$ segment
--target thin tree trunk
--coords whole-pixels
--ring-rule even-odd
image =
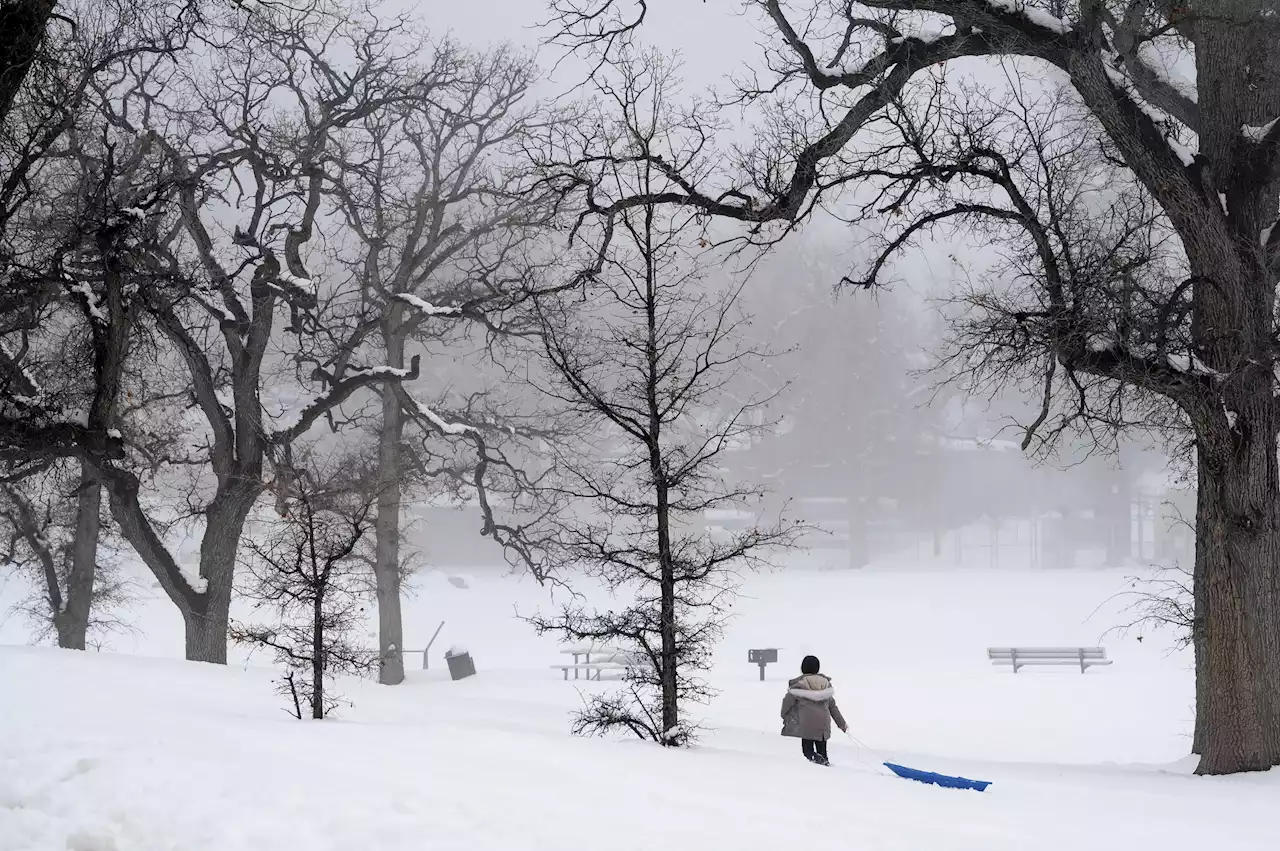
[[[402,619],[400,545],[402,458],[400,447],[403,436],[404,418],[398,397],[389,388],[383,393],[381,429],[379,433],[379,456],[377,508],[375,527],[375,580],[379,627],[379,682],[388,685],[400,684],[404,679],[403,623]],[[387,365],[399,368],[404,364],[404,339],[388,329],[385,334]]]
[[[101,528],[102,487],[95,470],[86,462],[82,462],[69,573],[66,580],[65,607],[57,615],[57,627],[59,647],[81,650],[86,648],[87,632],[91,614]]]
[[[318,720],[324,718],[324,676],[325,672],[324,655],[324,638],[323,615],[324,587],[322,584],[316,591],[313,602],[312,676],[313,680],[312,705],[312,718]]]
[[[658,346],[658,290],[653,241],[655,209],[650,204],[644,211],[644,242],[642,250],[645,263],[646,350],[647,370],[645,391],[649,418],[648,443],[650,474],[655,495],[658,553],[660,576],[659,626],[661,646],[660,686],[661,690],[661,723],[664,743],[671,744],[670,736],[679,726],[677,626],[675,595],[675,570],[672,537],[670,492],[665,470],[662,445],[662,410],[658,397],[660,381]]]
[[[662,730],[664,734],[676,730],[679,722],[678,689],[678,655],[676,630],[675,577],[671,539],[669,502],[665,486],[659,484],[657,503],[658,541],[661,578],[660,589],[660,628],[662,665],[660,674],[661,686]]]

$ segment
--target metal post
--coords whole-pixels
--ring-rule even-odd
[[[1016,647],[1011,649],[1011,661],[1014,673],[1016,674],[1018,669],[1016,653]]]
[[[440,633],[445,623],[443,619],[423,651],[423,670],[428,670],[428,661],[430,648]]]
[[[759,664],[760,677],[760,681],[765,681],[766,663],[761,661]]]

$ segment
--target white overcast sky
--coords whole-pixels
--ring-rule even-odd
[[[759,35],[754,20],[742,15],[740,0],[650,0],[650,10],[643,33],[645,41],[666,51],[679,50],[684,64],[684,76],[690,85],[700,88],[720,81],[733,66],[757,55],[755,43]],[[547,32],[536,27],[548,17],[545,0],[393,0],[392,6],[411,10],[435,33],[451,31],[461,40],[477,46],[505,42],[537,48]],[[556,74],[555,84],[567,88],[579,82],[581,66],[563,65]],[[538,51],[544,67],[550,67],[562,54],[557,47],[543,47]]]

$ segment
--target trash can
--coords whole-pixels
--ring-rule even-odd
[[[476,671],[472,657],[465,649],[457,648],[452,648],[444,655],[452,681],[460,680],[475,675]]]

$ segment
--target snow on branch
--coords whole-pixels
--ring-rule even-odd
[[[330,376],[321,372],[318,377],[330,383],[329,390],[286,418],[287,424],[279,428],[272,434],[271,441],[276,444],[286,444],[304,434],[316,421],[345,401],[359,389],[381,382],[398,382],[416,379],[419,375],[420,357],[414,354],[408,370],[383,366],[349,370],[344,377],[336,381]]]
[[[412,413],[429,422],[443,434],[456,436],[479,433],[475,427],[467,424],[447,421],[425,405],[405,393],[404,397],[409,404]]]
[[[1166,142],[1172,152],[1185,167],[1192,167],[1197,153],[1178,140],[1174,134],[1179,122],[1169,114],[1153,106],[1143,97],[1134,81],[1124,72],[1121,57],[1113,51],[1102,51],[1103,68],[1110,81],[1125,94],[1135,107],[1147,116],[1157,127],[1161,128]]]
[[[273,276],[276,283],[287,293],[291,292],[300,296],[308,303],[314,302],[318,292],[314,278],[304,268],[300,253],[304,233],[309,231],[309,226],[301,229],[284,225],[273,225],[267,240],[260,246],[265,256],[272,260],[277,268]]]
[[[276,276],[278,282],[287,287],[298,291],[305,295],[313,297],[317,294],[315,282],[312,278],[295,275],[283,268]]]
[[[373,367],[361,367],[348,370],[346,374],[349,378],[368,376],[379,376],[388,378],[407,379],[413,377],[413,368],[400,368],[385,365]]]
[[[208,592],[208,580],[197,573],[193,573],[184,566],[179,563],[178,570],[182,578],[193,592],[198,595],[202,595]]]
[[[395,293],[393,297],[430,316],[462,317],[462,308],[454,306],[441,306],[433,304],[412,293],[401,292]]]
[[[45,395],[42,387],[19,356],[15,354],[4,341],[0,339],[0,365],[8,372],[15,373],[14,378],[18,379],[18,386],[9,388],[8,398],[19,404],[27,406],[38,406]],[[16,389],[17,393],[12,392]]]
[[[1280,124],[1280,116],[1262,126],[1244,125],[1241,131],[1245,138],[1254,143],[1262,143],[1277,128],[1277,124]]]
[[[97,297],[89,283],[82,280],[77,280],[69,285],[69,289],[80,298],[89,317],[97,323],[104,325],[108,324],[108,319],[99,302]]]
[[[1024,0],[986,0],[991,7],[1001,12],[1021,15],[1031,23],[1047,30],[1057,35],[1065,35],[1071,32],[1073,28],[1070,23],[1042,9],[1028,6]]]
[[[1223,377],[1222,373],[1207,366],[1200,358],[1193,354],[1180,354],[1174,353],[1166,356],[1170,366],[1177,370],[1191,375],[1219,379]]]

